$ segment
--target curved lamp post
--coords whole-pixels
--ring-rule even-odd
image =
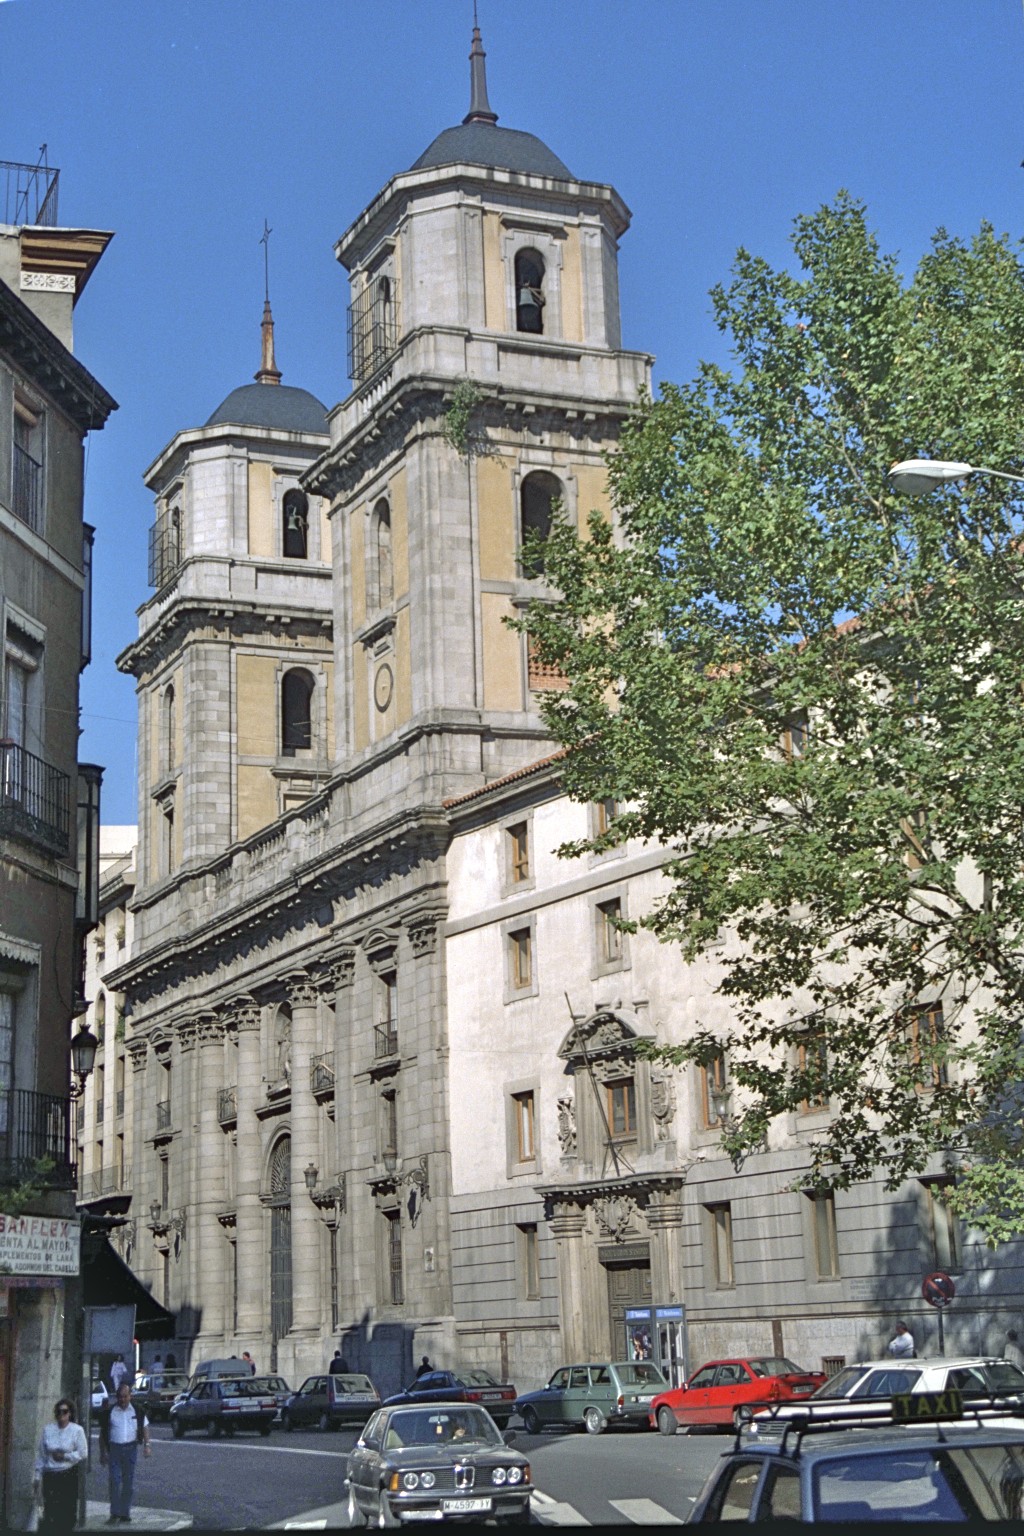
[[[1018,483],[1024,483],[1024,476],[1011,474],[982,466],[974,466],[960,461],[940,461],[928,459],[912,459],[895,463],[888,472],[887,477],[898,492],[915,496],[927,494],[945,484],[952,483],[977,475],[991,476]]]

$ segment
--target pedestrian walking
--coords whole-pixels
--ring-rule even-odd
[[[424,1354],[415,1374],[415,1378],[418,1379],[427,1374],[432,1372],[434,1368],[428,1356]]]
[[[244,1360],[248,1363],[251,1375],[255,1376],[256,1372],[256,1366],[251,1354],[247,1351],[243,1351],[242,1358]]]
[[[104,1409],[99,1417],[100,1463],[109,1466],[108,1484],[110,1504],[109,1524],[130,1522],[135,1470],[139,1443],[143,1446],[144,1457],[149,1457],[151,1453],[149,1422],[142,1410],[134,1407],[129,1383],[123,1380],[118,1389],[116,1403]]]
[[[905,1321],[899,1320],[897,1324],[893,1335],[887,1347],[887,1351],[890,1356],[897,1358],[910,1358],[916,1356],[916,1349],[913,1337]]]
[[[332,1359],[328,1368],[329,1374],[344,1374],[348,1372],[348,1365],[341,1353],[340,1348],[336,1348]]]
[[[60,1398],[55,1405],[53,1421],[45,1426],[40,1437],[35,1463],[33,1491],[37,1499],[41,1489],[43,1504],[43,1511],[39,1529],[63,1532],[74,1528],[77,1523],[79,1487],[79,1466],[87,1459],[88,1449],[84,1430],[76,1420],[75,1406],[69,1398]]]
[[[151,1363],[150,1368],[151,1373],[160,1373],[164,1370],[162,1357],[158,1354]]]
[[[128,1367],[124,1361],[123,1355],[118,1353],[115,1358],[110,1368],[109,1377],[112,1389],[112,1393],[115,1397],[122,1381],[129,1373]]]

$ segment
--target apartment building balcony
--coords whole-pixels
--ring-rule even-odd
[[[155,1105],[154,1139],[167,1140],[171,1135],[171,1104],[169,1100],[157,1101]]]
[[[233,1086],[218,1090],[218,1120],[222,1127],[235,1124],[237,1120],[237,1088]]]
[[[12,510],[16,517],[34,532],[42,534],[42,512],[43,466],[23,447],[15,442],[13,446],[13,459]]]
[[[68,775],[14,741],[0,739],[0,835],[6,834],[41,846],[61,855],[68,850],[70,822],[70,780]]]
[[[374,1059],[398,1055],[398,1036],[397,1027],[391,1024],[380,1024],[374,1027]]]
[[[310,1087],[315,1098],[322,1103],[333,1098],[335,1085],[334,1051],[330,1051],[310,1057]]]
[[[84,1206],[95,1213],[112,1215],[125,1213],[130,1207],[133,1187],[131,1164],[120,1164],[102,1168],[79,1178],[76,1202],[79,1207]]]
[[[18,1089],[2,1089],[0,1093],[0,1184],[15,1184],[40,1176],[46,1186],[52,1188],[73,1188],[76,1180],[72,1128],[72,1102],[71,1098]],[[41,1172],[40,1163],[53,1165]]]

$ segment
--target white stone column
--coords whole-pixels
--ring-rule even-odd
[[[556,1246],[560,1316],[562,1339],[560,1358],[570,1360],[587,1358],[587,1334],[585,1312],[584,1239],[585,1213],[577,1207],[565,1205],[557,1209],[549,1224]]]
[[[260,1055],[262,1010],[251,996],[237,999],[232,1018],[238,1037],[238,1063],[236,1141],[236,1227],[238,1294],[237,1302],[238,1334],[255,1342],[263,1333],[269,1310],[269,1266],[264,1249],[264,1212],[259,1199],[262,1153],[256,1109],[261,1091]]]
[[[225,1337],[225,1307],[227,1260],[227,1246],[218,1216],[225,1206],[223,1134],[219,1124],[218,1097],[222,1084],[224,1020],[214,1012],[202,1014],[196,1021],[197,1056],[196,1061],[196,1116],[198,1127],[195,1150],[195,1169],[194,1242],[196,1249],[199,1284],[200,1325],[199,1340],[209,1340],[210,1349],[200,1348],[200,1356],[213,1355]]]
[[[291,1192],[292,1282],[292,1334],[318,1333],[321,1325],[321,1222],[305,1181],[305,1167],[311,1162],[320,1166],[318,1108],[310,1083],[310,1059],[318,1047],[318,987],[306,972],[293,972],[284,979],[291,1011]]]

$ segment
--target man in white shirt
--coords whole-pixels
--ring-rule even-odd
[[[129,1373],[128,1368],[121,1354],[117,1354],[111,1366],[109,1376],[114,1396],[116,1395],[122,1381]]]
[[[910,1358],[915,1356],[916,1352],[914,1340],[905,1322],[901,1320],[897,1322],[894,1334],[888,1345],[888,1355],[897,1358]]]
[[[110,1514],[107,1523],[130,1523],[134,1475],[139,1442],[143,1445],[144,1456],[149,1457],[151,1449],[148,1421],[141,1409],[137,1410],[131,1400],[131,1388],[126,1380],[118,1386],[117,1402],[100,1415],[100,1465],[109,1463],[109,1482]]]

